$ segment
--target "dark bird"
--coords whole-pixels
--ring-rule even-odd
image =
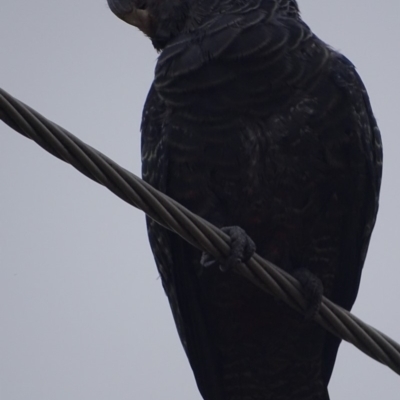
[[[381,139],[365,88],[352,63],[319,39],[301,19],[297,3],[292,0],[108,0],[110,8],[118,17],[142,30],[160,53],[153,82],[144,107],[142,125],[143,176],[146,181],[219,227],[239,226],[253,239],[260,255],[291,273],[305,269],[320,280],[326,297],[350,310],[357,295],[361,273],[377,212],[382,163]],[[181,340],[194,373],[199,390],[205,400],[325,400],[329,398],[327,387],[333,368],[340,340],[235,274],[201,266],[201,253],[175,234],[148,219],[149,239]]]

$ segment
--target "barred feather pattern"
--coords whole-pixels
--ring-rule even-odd
[[[218,226],[240,225],[253,238],[260,254],[290,272],[301,267],[308,268],[322,280],[325,295],[349,310],[356,299],[362,269],[376,217],[382,166],[382,152],[380,134],[363,84],[351,62],[316,37],[302,20],[295,0],[248,0],[201,0],[192,3],[182,2],[180,24],[168,23],[168,4],[152,39],[156,47],[162,49],[155,71],[155,78],[143,111],[142,130],[143,176],[145,180]],[[340,341],[234,274],[200,267],[200,253],[174,234],[148,220],[150,242],[179,333],[204,400],[328,400],[327,387]]]

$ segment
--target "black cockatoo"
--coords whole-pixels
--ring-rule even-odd
[[[381,139],[365,87],[351,62],[319,39],[301,19],[297,3],[293,0],[108,0],[110,8],[118,17],[142,30],[160,53],[153,82],[144,107],[142,125],[143,178],[152,185],[219,227],[238,226],[255,242],[259,254],[291,273],[305,269],[320,281],[326,296],[349,311],[357,295],[361,273],[378,208],[382,161]],[[201,266],[201,252],[153,221],[148,219],[149,239],[181,340],[194,373],[199,390],[205,400],[325,400],[329,398],[327,387],[333,368],[340,340],[257,288],[237,274]]]

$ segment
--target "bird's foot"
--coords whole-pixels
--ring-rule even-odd
[[[243,229],[237,226],[233,226],[229,227],[224,227],[220,229],[230,237],[231,251],[227,259],[221,262],[215,259],[207,253],[203,253],[200,262],[204,267],[211,267],[219,264],[221,271],[226,272],[238,264],[249,260],[255,252],[256,248],[255,244],[251,238],[246,233]]]
[[[297,268],[292,274],[300,283],[302,287],[305,298],[307,302],[307,307],[305,311],[305,319],[308,321],[313,320],[319,311],[322,302],[323,292],[323,286],[321,280],[309,270],[305,268]]]

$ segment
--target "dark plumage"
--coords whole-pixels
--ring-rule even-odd
[[[155,78],[144,108],[142,126],[143,178],[151,184],[218,226],[239,225],[256,242],[258,253],[288,271],[306,267],[323,282],[325,296],[349,310],[356,299],[361,272],[377,212],[382,160],[380,136],[364,86],[351,62],[316,37],[302,20],[295,0],[149,0],[139,4],[129,0],[109,0],[110,7],[118,16],[143,30],[161,53],[156,67]],[[205,400],[283,400],[328,399],[327,387],[335,361],[339,340],[233,273],[221,273],[218,268],[203,269],[199,264],[201,253],[176,235],[149,220],[148,225],[150,242],[179,333],[201,393]]]

